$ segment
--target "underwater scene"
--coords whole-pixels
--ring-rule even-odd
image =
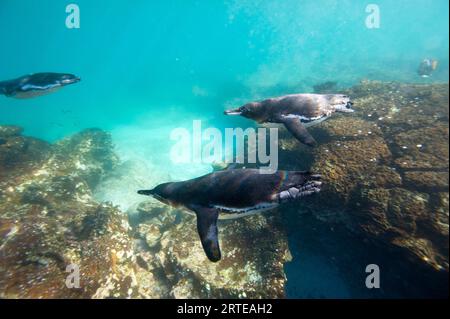
[[[445,0],[169,0],[165,1],[53,0],[0,0],[0,279],[0,298],[84,298],[188,299],[201,298],[272,299],[380,299],[449,298],[449,2]]]

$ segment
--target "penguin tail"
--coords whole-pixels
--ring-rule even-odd
[[[7,92],[5,84],[2,82],[0,82],[0,95],[7,95]]]

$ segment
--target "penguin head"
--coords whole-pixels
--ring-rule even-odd
[[[428,77],[432,75],[433,71],[435,71],[437,67],[438,63],[438,61],[433,59],[425,58],[420,64],[417,72],[418,72],[419,75],[423,77]]]
[[[163,183],[150,190],[138,190],[137,193],[141,195],[144,195],[151,196],[160,201],[166,204],[171,204],[170,195],[171,193],[168,188],[169,184],[173,184],[171,183]]]
[[[229,115],[240,115],[244,117],[249,118],[254,120],[258,120],[260,116],[261,111],[260,107],[262,103],[254,102],[250,102],[238,108],[224,111],[224,114]]]
[[[340,94],[333,94],[328,96],[329,104],[333,107],[336,112],[340,112],[349,113],[354,112],[354,109],[352,109],[353,103],[350,99],[349,96]]]
[[[67,85],[79,82],[81,79],[78,77],[72,74],[60,74],[58,81],[61,85]]]

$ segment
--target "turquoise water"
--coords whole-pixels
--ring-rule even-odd
[[[79,75],[83,81],[53,94],[34,99],[20,100],[0,96],[0,123],[24,126],[26,134],[54,141],[85,128],[98,127],[111,132],[120,157],[142,163],[139,174],[151,168],[150,184],[169,178],[176,179],[191,178],[210,170],[208,165],[177,165],[170,163],[169,154],[172,143],[168,140],[171,130],[177,127],[191,128],[193,119],[202,119],[203,125],[220,128],[250,126],[254,123],[237,117],[232,119],[223,116],[223,110],[246,101],[282,94],[312,91],[315,84],[335,80],[341,88],[353,85],[364,79],[428,83],[448,81],[449,20],[448,16],[449,4],[447,0],[388,0],[366,1],[355,0],[213,1],[75,0],[81,11],[81,29],[67,29],[65,25],[67,1],[51,0],[0,0],[0,80],[12,79],[28,73],[45,72],[65,72]],[[321,269],[335,284],[331,293],[333,297],[349,297],[348,289],[320,257],[311,259],[310,269]],[[380,7],[381,26],[378,30],[365,27],[366,5],[373,2]],[[431,78],[421,79],[416,72],[419,62],[426,57],[437,59],[440,65]],[[136,200],[113,193],[100,193],[101,199],[114,199],[126,209]],[[313,290],[291,293],[296,297],[321,295]],[[293,281],[314,286],[314,279],[302,279],[293,275]]]
[[[32,100],[0,99],[0,114],[2,121],[23,125],[29,133],[52,141],[82,128],[95,126],[110,130],[123,126],[131,126],[147,117],[149,128],[155,120],[170,123],[172,118],[184,119],[185,115],[210,119],[218,128],[230,123],[221,114],[225,104],[241,99],[311,90],[313,85],[328,80],[338,81],[341,86],[353,84],[364,78],[390,80],[420,81],[415,71],[420,61],[429,56],[439,60],[440,66],[432,79],[444,81],[448,78],[448,14],[448,1],[405,0],[401,1],[377,1],[381,11],[381,29],[366,29],[365,24],[367,1],[167,1],[134,1],[132,5],[124,1],[76,1],[81,10],[81,28],[69,30],[65,26],[65,6],[70,2],[53,0],[33,1],[2,0],[0,4],[0,32],[2,43],[0,54],[0,74],[5,80],[29,73],[49,71],[75,73],[83,79],[81,83],[55,94]],[[248,125],[245,120],[237,124]]]
[[[80,9],[80,29],[69,29],[65,27],[67,1],[44,0],[39,2],[33,1],[2,0],[0,4],[0,33],[3,47],[0,51],[0,72],[2,80],[37,72],[61,72],[74,73],[82,78],[82,82],[54,94],[31,100],[0,99],[0,117],[3,123],[13,123],[24,127],[27,134],[53,141],[87,127],[98,127],[112,132],[120,149],[141,153],[143,157],[155,157],[155,150],[169,152],[167,138],[174,127],[192,127],[192,119],[202,119],[206,125],[221,128],[233,126],[247,127],[254,124],[243,119],[223,117],[222,112],[227,106],[258,98],[297,92],[311,92],[313,85],[327,81],[336,81],[340,87],[346,87],[363,79],[382,80],[424,81],[416,73],[417,66],[425,56],[439,60],[439,68],[428,81],[446,81],[448,77],[448,1],[405,0],[401,1],[376,1],[380,9],[381,24],[379,29],[368,29],[365,25],[367,1],[197,1],[135,1],[130,5],[124,1],[76,1]]]

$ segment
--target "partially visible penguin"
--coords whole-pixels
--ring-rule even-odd
[[[227,115],[240,115],[254,120],[260,123],[282,123],[289,130],[292,135],[302,143],[309,146],[313,146],[317,143],[307,130],[306,127],[312,126],[321,122],[330,117],[333,113],[338,112],[350,113],[355,111],[351,108],[353,104],[348,96],[340,94],[293,94],[274,98],[267,99],[259,102],[250,102],[236,109],[228,110],[224,112]]]
[[[65,86],[79,82],[80,78],[72,74],[58,73],[37,73],[35,74],[26,75],[16,79],[3,81],[0,82],[0,93],[8,97],[23,99],[31,98],[52,93]]]
[[[426,78],[432,75],[432,74],[436,69],[438,65],[438,61],[433,59],[426,58],[421,62],[417,71],[420,76]]]
[[[307,172],[295,171],[278,171],[273,174],[261,174],[259,169],[227,169],[211,173],[188,181],[163,183],[150,190],[138,190],[139,194],[152,196],[162,202],[175,207],[181,206],[196,214],[197,220],[197,228],[203,248],[209,260],[216,262],[221,259],[217,223],[217,219],[232,219],[242,217],[272,209],[283,203],[300,200],[305,197],[319,192],[321,188],[321,176]]]

